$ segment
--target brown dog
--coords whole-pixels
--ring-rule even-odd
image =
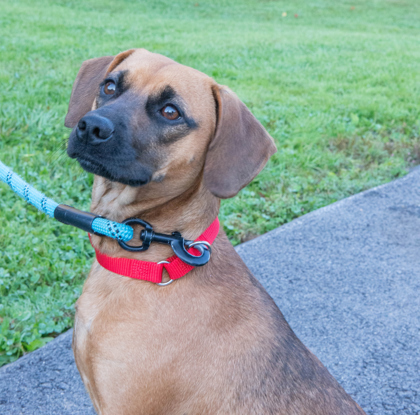
[[[73,346],[77,366],[97,412],[102,415],[205,414],[308,414],[329,415],[365,413],[346,393],[320,362],[296,337],[274,302],[246,267],[221,230],[213,244],[210,262],[166,287],[117,275],[103,268],[95,261],[77,304]],[[136,216],[152,223],[156,231],[167,233],[179,230],[186,239],[195,239],[210,225],[218,214],[220,198],[232,197],[255,177],[276,150],[273,140],[245,106],[233,93],[204,74],[159,55],[139,49],[84,62],[73,86],[66,126],[75,127],[70,136],[68,151],[87,170],[95,173],[91,211],[117,221]],[[145,253],[131,253],[122,249],[116,241],[96,235],[91,238],[95,247],[109,256],[133,258],[157,262],[174,255],[168,246],[153,244]]]

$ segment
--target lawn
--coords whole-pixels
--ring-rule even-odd
[[[301,215],[363,190],[400,177],[420,161],[419,119],[420,73],[420,3],[416,0],[221,1],[207,0],[120,1],[17,0],[1,2],[0,29],[0,159],[31,183],[57,201],[88,210],[92,178],[64,153],[69,132],[63,125],[73,80],[83,60],[116,53],[134,47],[144,47],[202,71],[235,90],[274,138],[279,150],[256,180],[233,199],[223,202],[220,217],[232,242],[236,244],[277,227]],[[93,256],[86,234],[73,228],[59,224],[27,205],[4,185],[0,183],[0,366],[42,345],[72,326],[74,307]]]

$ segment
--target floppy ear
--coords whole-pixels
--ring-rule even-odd
[[[80,119],[88,112],[92,109],[93,102],[98,93],[98,89],[99,85],[107,73],[111,71],[136,50],[134,48],[126,51],[122,52],[115,56],[107,56],[88,60],[83,63],[78,73],[73,86],[69,104],[68,112],[65,119],[65,126],[71,128],[75,127]]]
[[[204,167],[204,184],[214,195],[220,198],[226,198],[233,197],[255,177],[262,169],[268,160],[277,150],[272,138],[260,123],[234,93],[224,86],[215,85],[212,90],[216,101],[217,121],[215,134],[209,146]]]
[[[84,115],[91,110],[95,98],[98,92],[98,86],[103,79],[111,62],[115,59],[112,55],[99,58],[91,59],[84,62],[81,67],[74,82],[70,99],[68,111],[64,123],[66,127],[73,128]]]

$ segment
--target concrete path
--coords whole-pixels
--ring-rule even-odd
[[[344,387],[369,414],[389,414],[420,415],[420,170],[401,179],[347,199],[304,216],[261,237],[239,246],[238,251],[275,300],[297,335],[321,360]],[[94,414],[75,367],[70,346],[72,332],[68,332],[41,349],[0,370],[0,414],[67,415]]]

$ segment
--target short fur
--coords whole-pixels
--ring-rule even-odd
[[[102,415],[214,414],[351,415],[364,413],[316,358],[297,338],[272,299],[247,268],[221,230],[214,243],[210,262],[202,268],[197,268],[167,287],[119,276],[104,269],[95,261],[77,304],[73,346],[77,366],[97,412]],[[129,217],[139,217],[152,223],[156,231],[168,233],[178,230],[188,239],[196,239],[217,216],[221,198],[232,197],[255,177],[276,150],[272,139],[257,120],[232,92],[205,75],[162,56],[139,49],[83,63],[73,88],[66,125],[74,128],[70,136],[68,152],[88,170],[95,172],[91,211],[119,222]],[[155,244],[145,253],[133,253],[122,250],[114,240],[95,235],[92,243],[105,254],[158,262],[172,255],[169,247]],[[89,130],[82,131],[84,121],[105,119],[113,133],[102,142]],[[172,122],[161,116],[160,109],[167,104],[175,105],[181,112],[181,118]],[[111,97],[104,95],[103,84],[109,80],[115,81],[117,92]]]

